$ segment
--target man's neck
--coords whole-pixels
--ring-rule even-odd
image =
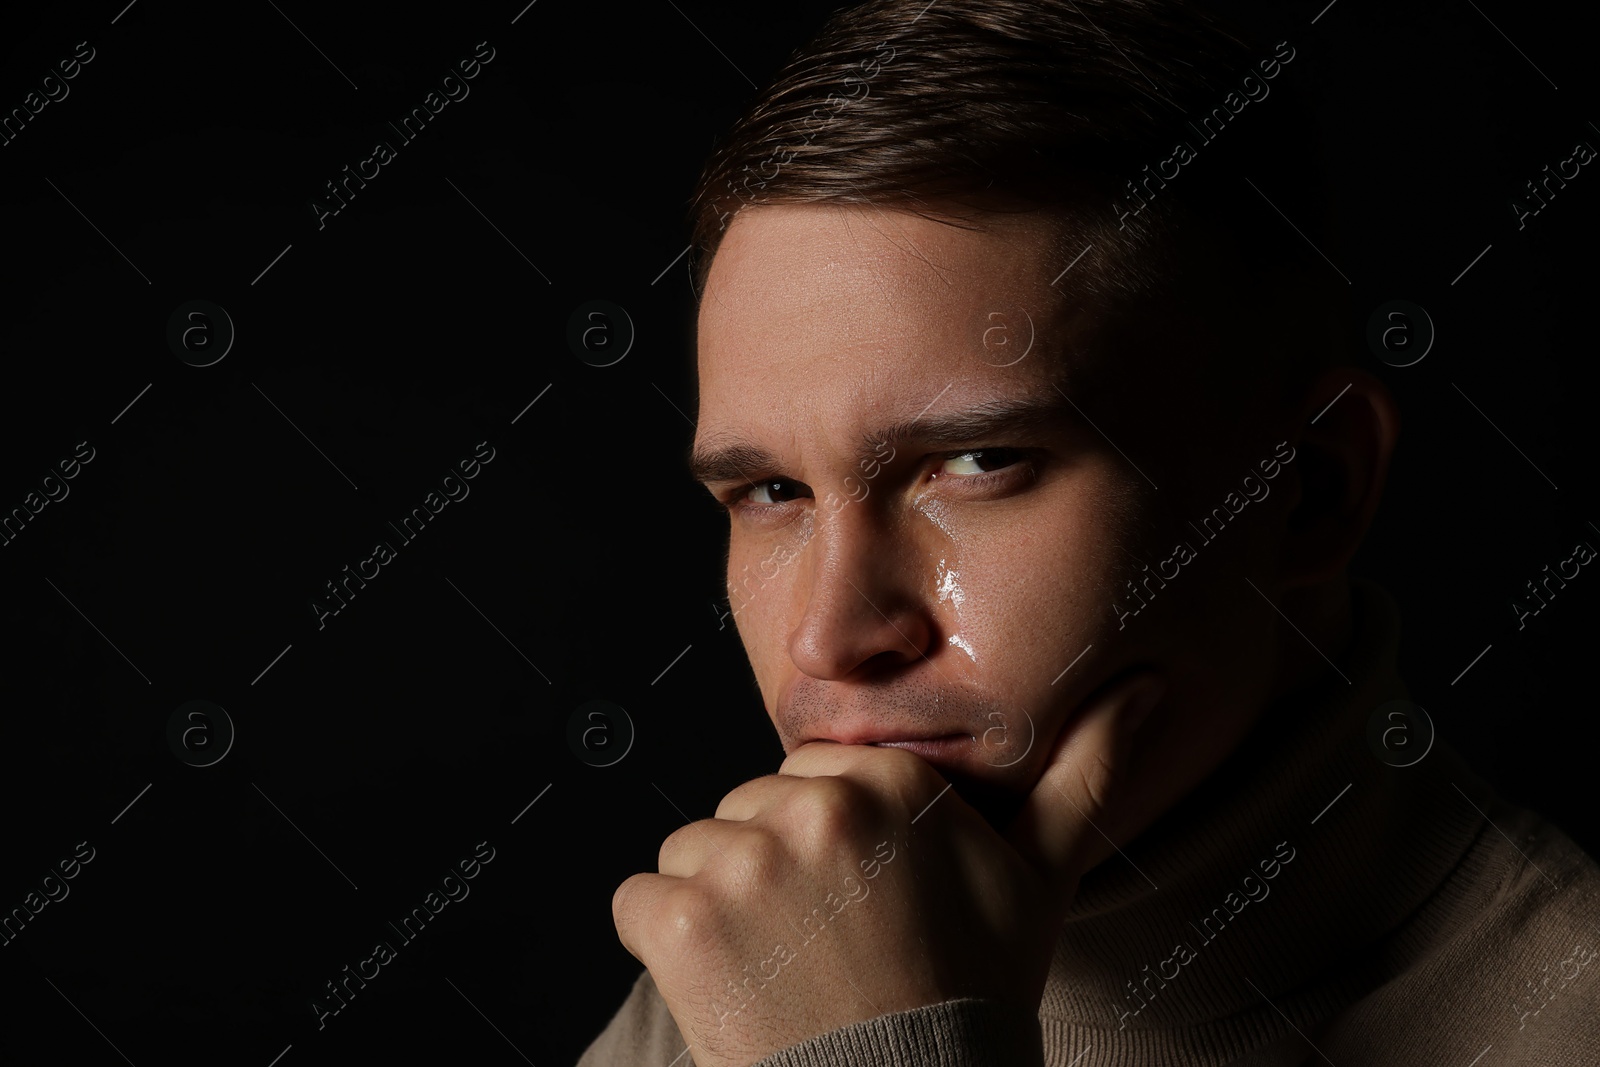
[[[1356,636],[1351,582],[1343,570],[1333,580],[1283,593],[1277,606],[1290,621],[1284,625],[1269,680],[1249,715],[1201,718],[1187,708],[1173,710],[1169,732],[1136,753],[1128,771],[1129,791],[1099,826],[1106,836],[1097,850],[1095,863],[1105,862],[1170,810],[1182,804],[1186,796],[1215,772],[1250,735],[1269,708],[1287,706],[1282,698],[1320,684],[1335,670],[1329,664],[1347,661]],[[1234,736],[1215,749],[1213,761],[1196,765],[1193,751],[1197,744],[1215,742],[1230,731]]]
[[[1282,645],[1267,698],[1267,705],[1314,684],[1330,670],[1330,662],[1337,665],[1346,661],[1354,635],[1351,584],[1347,573],[1342,571],[1334,578],[1321,584],[1290,590],[1283,595],[1277,606],[1299,632],[1300,636],[1290,633]]]
[[[1041,1008],[1047,1045],[1092,1039],[1129,1054],[1128,1062],[1170,1062],[1174,1047],[1205,1049],[1230,1060],[1282,1024],[1272,1004],[1294,1003],[1313,1016],[1333,1017],[1384,979],[1340,964],[1387,943],[1381,966],[1401,969],[1429,949],[1424,934],[1396,934],[1409,924],[1424,932],[1461,910],[1471,878],[1451,880],[1483,829],[1481,816],[1452,783],[1474,780],[1446,746],[1403,774],[1374,757],[1365,732],[1370,712],[1407,692],[1395,669],[1400,614],[1391,597],[1371,583],[1348,584],[1338,597],[1294,605],[1297,625],[1338,665],[1342,678],[1313,650],[1311,674],[1282,684],[1283,693],[1222,765],[1177,806],[1084,879],[1064,927]]]

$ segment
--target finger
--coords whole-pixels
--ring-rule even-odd
[[[1068,723],[1044,771],[1006,832],[1007,840],[1057,889],[1070,893],[1097,849],[1106,842],[1097,824],[1102,823],[1129,756],[1134,735],[1165,692],[1165,683],[1151,672],[1141,672],[1121,680],[1091,700],[1076,720]]]
[[[735,788],[722,799],[715,813],[717,820],[746,821],[770,809],[791,793],[797,784],[795,775],[773,774],[754,779]]]
[[[625,949],[643,964],[648,964],[643,936],[652,926],[651,917],[656,914],[669,891],[678,883],[678,879],[657,874],[639,873],[627,878],[614,893],[612,904],[613,919],[620,941]]]
[[[847,745],[830,742],[812,742],[803,745],[786,759],[780,769],[780,774],[801,777],[837,776],[850,778],[871,786],[876,790],[900,793],[909,788],[919,793],[931,787],[928,799],[948,784],[936,768],[918,756],[899,748],[864,745]]]
[[[786,757],[779,769],[779,774],[803,777],[840,774],[858,765],[863,752],[872,753],[880,750],[868,745],[850,745],[829,741],[813,741],[802,745]]]
[[[964,809],[966,820],[981,822],[981,817],[967,806],[936,767],[915,754],[899,748],[822,742],[804,745],[784,762],[782,774],[803,778],[833,778],[857,788],[845,801],[857,827],[889,825],[883,821],[895,809],[912,816],[913,823],[938,800],[943,809]]]
[[[658,853],[658,869],[661,875],[679,878],[688,878],[698,873],[718,857],[726,858],[733,839],[741,830],[742,824],[716,819],[707,819],[690,823],[673,832],[663,842]]]

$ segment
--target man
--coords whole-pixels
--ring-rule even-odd
[[[730,513],[729,608],[788,759],[664,841],[657,872],[630,877],[613,898],[618,935],[648,970],[580,1063],[715,1067],[841,1064],[1461,1064],[1595,1064],[1600,979],[1585,971],[1600,939],[1600,869],[1556,828],[1500,802],[1439,742],[1418,759],[1383,759],[1417,722],[1394,671],[1398,611],[1384,590],[1345,573],[1378,504],[1400,421],[1387,389],[1338,349],[1341,282],[1238,178],[1239,153],[1298,55],[1292,43],[1250,47],[1186,5],[1082,0],[887,0],[839,13],[764,93],[709,164],[697,196],[699,408],[691,468]]]

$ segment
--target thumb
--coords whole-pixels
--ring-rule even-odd
[[[1075,893],[1078,880],[1107,845],[1108,815],[1132,751],[1134,735],[1166,691],[1165,682],[1147,669],[1121,679],[1092,694],[1064,726],[1043,773],[1007,829],[1005,838],[1064,899]]]

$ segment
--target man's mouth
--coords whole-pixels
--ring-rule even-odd
[[[972,735],[964,733],[952,733],[936,737],[866,742],[874,747],[894,747],[909,751],[937,765],[948,765],[970,752],[977,743]]]

